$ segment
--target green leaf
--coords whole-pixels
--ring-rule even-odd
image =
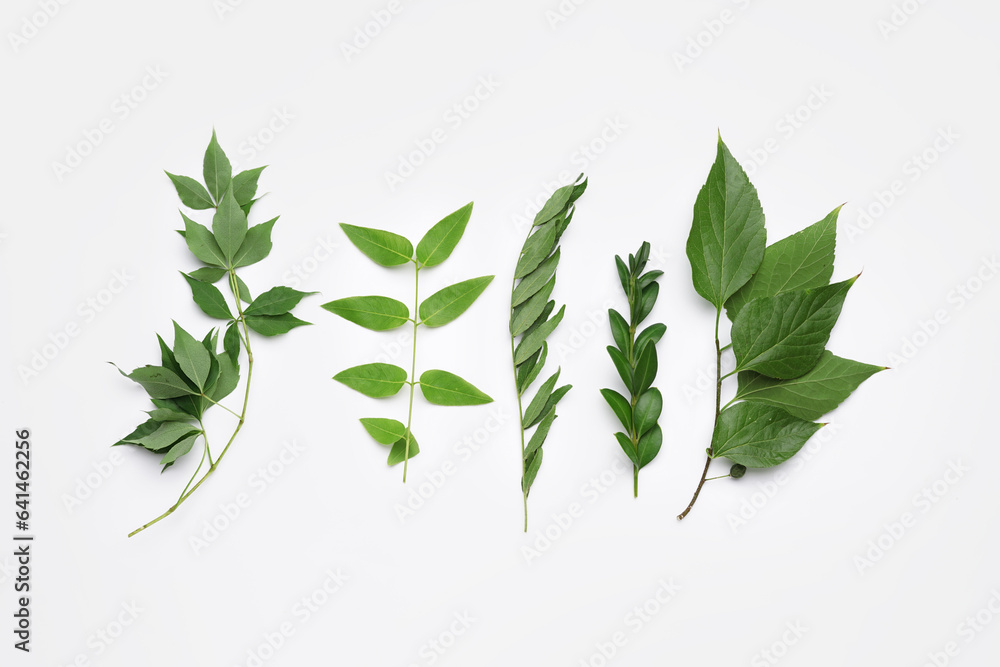
[[[178,364],[186,377],[191,380],[199,390],[204,389],[211,367],[211,356],[202,343],[196,339],[174,322],[174,345],[173,352]]]
[[[208,190],[216,202],[220,202],[231,183],[232,175],[231,165],[220,145],[214,131],[204,157],[203,166],[203,174]]]
[[[637,285],[643,288],[648,285],[651,284],[663,275],[663,271],[655,270],[646,273],[639,277],[637,281]]]
[[[223,276],[227,275],[227,271],[221,268],[207,267],[202,267],[188,274],[189,277],[201,282],[208,283],[217,283]]]
[[[223,197],[213,218],[212,227],[214,236],[229,265],[245,240],[248,230],[247,217],[236,202],[230,189]]]
[[[637,327],[650,314],[655,304],[658,295],[659,285],[654,282],[642,288],[642,298],[639,306],[638,313],[635,323]]]
[[[270,252],[272,248],[271,234],[278,217],[276,217],[268,221],[249,228],[243,241],[233,256],[233,266],[237,268],[251,265],[264,259]]]
[[[269,337],[284,334],[297,327],[310,324],[310,323],[299,319],[289,313],[273,316],[257,315],[246,316],[246,321],[247,325],[256,332],[264,336]]]
[[[180,421],[189,422],[192,418],[192,416],[186,413],[167,408],[158,408],[148,412],[151,419],[158,422],[175,421]]]
[[[441,264],[449,257],[461,239],[471,216],[474,203],[470,203],[450,214],[430,228],[418,243],[416,250],[416,258],[421,266],[429,267]]]
[[[621,285],[626,295],[630,294],[630,283],[631,285],[630,273],[620,256],[615,256],[616,263],[616,267]]]
[[[547,222],[562,212],[570,202],[570,199],[574,193],[574,185],[569,185],[557,189],[549,198],[535,217],[533,222],[533,226],[538,226]]]
[[[543,309],[542,312],[535,321],[522,335],[522,340],[536,331],[539,327],[548,322],[548,319],[555,307],[555,300],[550,300]]]
[[[695,203],[693,223],[686,249],[691,264],[694,287],[701,296],[720,309],[728,298],[744,285],[759,267],[763,257],[766,240],[764,217],[756,191],[742,168],[719,137],[717,157]]]
[[[572,389],[572,385],[564,385],[555,389],[549,397],[545,405],[540,414],[531,421],[526,423],[525,428],[529,428],[535,425],[543,417],[541,416],[547,414],[552,410],[554,410],[556,406],[567,393]]]
[[[522,335],[540,318],[548,303],[555,284],[555,275],[540,291],[534,294],[529,300],[513,309],[509,328],[512,336]]]
[[[632,410],[628,400],[623,396],[614,390],[605,388],[599,391],[627,431],[631,432],[633,427]]]
[[[655,346],[647,345],[643,349],[636,362],[631,388],[634,395],[641,395],[649,389],[657,373],[657,356]]]
[[[232,182],[234,195],[238,204],[242,207],[248,204],[253,200],[257,190],[259,176],[266,166],[256,168],[244,171],[238,174],[234,177]]]
[[[223,341],[224,350],[234,364],[238,363],[238,359],[241,346],[241,341],[238,322],[232,322],[227,328]]]
[[[516,376],[518,391],[522,395],[538,376],[546,361],[548,348],[546,343],[543,342],[541,349],[531,356],[528,360],[517,366]]]
[[[634,410],[635,432],[641,436],[654,427],[661,414],[662,408],[662,395],[658,389],[652,388],[642,394],[637,401]]]
[[[822,220],[767,247],[760,267],[751,279],[726,302],[727,316],[734,321],[738,313],[746,304],[756,298],[769,297],[785,292],[820,287],[829,284],[833,272],[836,238],[836,228],[840,206]]]
[[[536,229],[532,234],[528,236],[522,248],[515,270],[515,279],[520,279],[526,277],[533,271],[552,253],[557,237],[557,226],[549,222]]]
[[[816,366],[839,316],[847,293],[856,278],[820,288],[783,293],[773,297],[756,299],[745,306],[737,317],[732,329],[732,341],[738,371],[752,370],[777,379],[788,379],[801,376]]]
[[[515,308],[527,300],[544,287],[555,273],[560,258],[561,248],[556,248],[555,252],[516,285],[512,293],[511,307]]]
[[[536,477],[541,465],[544,449],[539,448],[525,459],[525,463],[524,472],[522,480],[522,491],[527,495]]]
[[[806,420],[814,420],[836,408],[865,380],[885,368],[840,358],[825,350],[818,363],[811,371],[797,378],[786,380],[777,380],[752,372],[739,373],[739,386],[735,399],[764,403],[782,408],[794,416]]]
[[[151,451],[159,451],[167,448],[182,439],[194,434],[200,434],[199,430],[186,423],[172,421],[161,423],[156,430],[148,434],[127,442],[140,445]]]
[[[181,214],[185,224],[184,237],[190,251],[202,262],[214,267],[227,267],[226,257],[212,233],[204,226],[190,219],[182,212]]]
[[[467,310],[493,280],[494,276],[490,275],[471,279],[446,287],[427,298],[419,306],[420,323],[429,327],[437,327],[451,322]]]
[[[236,278],[237,288],[239,292],[240,299],[244,302],[248,304],[253,303],[253,298],[251,294],[249,289],[241,278],[237,274]]]
[[[380,296],[359,296],[343,298],[323,304],[322,308],[352,322],[371,330],[381,331],[394,329],[408,322],[410,313],[406,305],[399,301],[388,297]]]
[[[188,207],[197,210],[203,210],[215,207],[214,203],[206,189],[198,182],[190,177],[180,176],[165,172],[172,182],[183,204]]]
[[[409,458],[415,457],[420,451],[417,441],[411,431],[409,439],[409,452],[407,457],[406,446],[406,439],[405,435],[392,446],[387,460],[388,466],[393,466],[403,462]]]
[[[777,465],[792,457],[822,425],[796,418],[780,408],[756,403],[742,402],[728,408],[721,413],[712,441],[712,458],[724,457],[745,467],[760,468]]]
[[[642,468],[652,461],[658,453],[662,445],[662,431],[660,425],[655,425],[639,439],[638,448],[638,467]]]
[[[246,315],[262,315],[275,316],[287,313],[293,308],[305,297],[316,292],[303,292],[284,286],[276,286],[258,296],[244,311]]]
[[[553,390],[561,372],[561,369],[557,369],[557,371],[544,382],[524,412],[523,421],[523,428],[527,429],[539,418],[543,416],[543,410]]]
[[[527,332],[517,346],[514,357],[514,364],[518,365],[524,361],[540,348],[547,337],[552,333],[562,320],[565,312],[565,306],[562,306],[556,315],[542,324],[532,331]]]
[[[185,381],[173,371],[163,367],[147,365],[136,369],[131,373],[125,376],[139,384],[145,389],[151,398],[172,398],[190,395],[196,393]]]
[[[399,392],[407,378],[407,372],[398,366],[382,363],[370,363],[349,368],[335,375],[333,379],[338,381],[370,397],[381,398],[392,396]]]
[[[394,419],[376,418],[361,418],[360,421],[370,436],[380,444],[387,445],[392,445],[401,439],[405,438],[406,430],[404,424]]]
[[[447,406],[455,406],[478,405],[490,403],[493,399],[465,380],[454,374],[441,370],[428,370],[421,375],[420,380],[421,390],[426,400],[433,404]]]
[[[180,440],[173,444],[161,460],[160,463],[167,467],[171,465],[184,455],[190,452],[200,433],[196,433]]]
[[[112,445],[113,446],[118,446],[126,444],[136,444],[137,440],[155,431],[161,425],[155,419],[149,419],[139,425],[136,429]]]
[[[218,402],[233,392],[239,384],[239,367],[237,359],[238,353],[238,347],[236,351],[236,356],[230,355],[227,351],[221,355],[213,355],[218,366],[219,370],[218,378],[206,393],[213,401]]]
[[[607,350],[615,366],[624,385],[631,390],[633,382],[633,370],[629,364],[628,360],[622,352],[613,346],[607,346]]]
[[[630,328],[628,323],[620,313],[613,309],[609,309],[608,313],[608,317],[614,341],[618,349],[627,355],[631,341]]]
[[[637,336],[634,351],[636,355],[640,355],[647,344],[656,344],[662,337],[666,330],[666,325],[659,323],[648,327]]]
[[[616,432],[614,435],[620,446],[623,451],[636,468],[639,466],[639,461],[636,449],[636,445],[634,445],[627,434],[620,432]]]
[[[200,281],[190,275],[181,273],[191,288],[194,301],[203,311],[207,315],[214,318],[225,320],[230,320],[234,319],[226,301],[221,292],[212,284]]]
[[[411,242],[404,237],[390,232],[369,228],[355,226],[341,223],[341,227],[351,242],[368,257],[380,265],[389,267],[404,264],[412,260],[414,250]]]
[[[525,449],[525,457],[530,456],[537,450],[541,448],[550,430],[552,424],[557,416],[554,409],[548,412],[540,421],[538,428],[534,432],[529,441]]]

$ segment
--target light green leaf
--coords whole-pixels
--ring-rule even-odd
[[[317,292],[303,292],[284,286],[276,286],[258,296],[244,311],[246,315],[260,315],[277,316],[288,312],[298,304],[301,299]]]
[[[642,468],[652,461],[658,453],[662,444],[662,432],[661,428],[657,423],[639,439],[638,448],[638,467]]]
[[[686,250],[691,264],[694,287],[701,296],[720,309],[728,298],[744,285],[759,267],[763,257],[766,240],[764,217],[756,191],[742,168],[719,137],[716,161],[711,168],[707,181],[699,193],[694,208],[694,219]]]
[[[555,284],[555,275],[545,286],[524,303],[514,309],[511,316],[510,331],[513,336],[523,335],[541,316],[547,305]]]
[[[360,421],[370,436],[380,444],[387,445],[392,445],[401,439],[405,438],[406,430],[404,424],[394,419],[376,418],[361,418]]]
[[[524,244],[515,269],[515,279],[520,279],[526,277],[532,272],[552,253],[557,237],[557,226],[550,221],[536,229],[532,234],[528,236]]]
[[[474,203],[470,202],[469,204],[450,214],[430,228],[418,243],[416,250],[416,258],[421,266],[428,267],[439,265],[449,257],[461,239],[471,216]]]
[[[465,380],[458,376],[443,370],[428,370],[421,375],[420,382],[421,390],[426,400],[433,404],[447,406],[455,406],[478,405],[490,403],[493,399]]]
[[[246,321],[247,325],[256,332],[264,336],[269,337],[284,334],[295,328],[300,326],[309,325],[310,323],[299,319],[289,313],[272,316],[258,315],[247,316]]]
[[[390,232],[369,228],[355,226],[341,223],[341,227],[351,242],[368,257],[380,265],[389,267],[404,264],[412,260],[414,250],[411,242],[404,237]]]
[[[545,404],[540,414],[530,421],[525,423],[525,428],[529,428],[533,426],[546,414],[555,409],[556,406],[567,393],[572,389],[572,385],[564,385],[555,389],[551,394]]]
[[[785,292],[820,287],[829,284],[833,272],[836,238],[836,228],[840,206],[822,220],[767,247],[760,267],[751,279],[726,302],[727,314],[730,320],[735,320],[737,314],[748,302],[756,298],[769,297]]]
[[[234,177],[232,182],[234,195],[238,204],[242,207],[248,204],[253,200],[257,190],[259,176],[266,166],[256,168],[244,171],[238,174]]]
[[[447,287],[433,294],[421,303],[419,307],[420,323],[429,327],[437,327],[451,322],[467,310],[493,280],[494,276],[490,275],[470,279]]]
[[[349,368],[335,375],[333,379],[338,381],[370,397],[381,398],[392,396],[399,392],[407,378],[407,372],[398,366],[382,363],[370,363]]]
[[[417,441],[411,432],[409,438],[409,449],[407,457],[407,445],[405,435],[392,446],[387,460],[388,466],[394,466],[416,456],[420,451]]]
[[[526,301],[544,287],[555,273],[560,258],[561,248],[556,248],[555,252],[530,273],[521,280],[514,289],[512,295],[511,308],[516,307]]]
[[[161,464],[168,467],[178,460],[182,456],[190,452],[200,433],[187,436],[173,444],[161,460]]]
[[[198,389],[204,389],[211,367],[211,356],[202,343],[196,339],[174,322],[174,346],[173,350],[176,361],[186,377],[191,380]]]
[[[203,175],[208,189],[216,202],[220,202],[231,183],[232,175],[231,164],[219,144],[214,130],[204,157],[203,166]]]
[[[662,410],[662,395],[658,389],[652,388],[642,394],[637,401],[634,409],[635,429],[636,433],[640,435],[644,434],[656,425]]]
[[[230,320],[234,319],[227,302],[220,291],[212,284],[200,281],[190,275],[181,273],[191,288],[194,301],[203,311],[207,315],[214,318],[225,320]]]
[[[837,357],[828,351],[824,351],[818,363],[811,371],[797,378],[786,380],[777,380],[752,372],[739,373],[739,388],[734,400],[744,400],[764,403],[782,408],[794,416],[806,420],[814,420],[836,408],[863,382],[874,374],[886,368],[870,365]]]
[[[529,456],[542,447],[553,423],[557,416],[554,409],[551,410],[541,419],[537,429],[533,433],[525,449],[525,457]]]
[[[541,349],[531,356],[528,360],[517,366],[516,379],[519,394],[523,394],[526,389],[532,384],[537,377],[544,366],[546,361],[548,348],[546,343],[543,342]]]
[[[190,219],[182,212],[181,214],[185,224],[185,228],[183,236],[192,254],[204,263],[214,267],[226,267],[228,264],[225,256],[212,233],[204,226]]]
[[[788,379],[801,376],[816,366],[839,316],[847,293],[857,277],[825,287],[783,293],[773,297],[756,299],[742,308],[732,328],[732,341],[738,371],[752,370],[777,379]]]
[[[246,215],[236,202],[230,189],[223,197],[213,218],[212,227],[214,236],[227,261],[227,265],[231,265],[233,259],[246,238],[248,228]]]
[[[378,331],[390,330],[401,326],[409,321],[409,311],[406,305],[399,301],[388,297],[380,296],[359,296],[344,298],[329,302],[320,306],[326,310],[368,329]]]
[[[631,432],[633,427],[632,410],[628,400],[616,391],[606,388],[599,391],[627,431]]]
[[[197,210],[202,210],[213,208],[214,204],[207,190],[198,182],[190,177],[180,176],[165,172],[172,182],[183,204],[188,207]]]
[[[792,457],[822,425],[797,418],[779,408],[757,403],[742,402],[728,408],[721,413],[712,441],[712,458],[724,457],[745,467],[760,468],[777,465]]]
[[[249,228],[242,243],[233,256],[233,266],[237,268],[251,265],[264,259],[270,252],[272,248],[271,234],[278,217],[276,217],[268,221]]]
[[[563,318],[565,311],[565,306],[562,306],[556,315],[533,330],[526,333],[517,347],[514,356],[514,364],[518,365],[530,357],[536,351],[541,348],[543,343],[559,324]]]

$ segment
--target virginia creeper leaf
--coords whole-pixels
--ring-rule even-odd
[[[241,172],[234,177],[232,181],[234,195],[238,204],[242,207],[251,202],[256,194],[259,176],[266,166],[262,166]]]
[[[174,346],[173,351],[177,362],[186,377],[193,382],[198,389],[204,389],[211,367],[211,356],[202,343],[196,339],[174,322]]]
[[[264,315],[275,316],[287,313],[299,303],[301,299],[316,292],[303,292],[284,286],[276,286],[258,296],[244,311],[246,315]]]
[[[152,398],[171,398],[189,395],[195,393],[187,383],[174,372],[161,366],[152,366],[148,365],[136,369],[126,376],[141,385]]]
[[[268,221],[249,228],[243,241],[233,256],[233,266],[237,268],[251,265],[267,257],[272,248],[271,234],[278,217],[276,217]]]
[[[227,260],[227,265],[232,265],[232,261],[246,237],[248,228],[246,215],[236,202],[231,190],[225,193],[213,217],[212,227],[213,233],[219,246]]]
[[[195,210],[203,210],[215,207],[214,203],[205,187],[195,180],[189,177],[176,175],[165,172],[172,182],[176,190],[179,197],[184,205]]]
[[[246,322],[249,327],[261,335],[269,337],[284,334],[297,327],[311,324],[299,319],[289,313],[285,313],[278,315],[271,316],[259,315],[250,315],[246,317]]]
[[[234,319],[227,302],[218,288],[209,283],[200,281],[190,275],[182,274],[192,290],[192,295],[195,302],[205,314],[211,317],[224,320],[230,320]]]
[[[184,237],[190,251],[201,261],[213,267],[224,267],[228,265],[226,257],[212,233],[206,227],[190,219],[182,212],[181,214],[185,224]]]
[[[203,174],[207,188],[216,202],[220,202],[231,183],[232,175],[231,164],[218,142],[214,129],[213,134],[203,160]]]

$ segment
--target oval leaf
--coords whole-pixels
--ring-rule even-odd
[[[405,437],[406,430],[404,425],[400,422],[393,419],[377,418],[361,418],[360,421],[370,436],[380,444],[387,445],[392,445],[399,440]]]
[[[656,425],[662,410],[662,396],[658,389],[652,388],[641,395],[636,403],[634,411],[635,425],[635,432],[640,435],[644,434]]]
[[[392,396],[399,392],[407,378],[407,372],[398,366],[382,363],[371,363],[350,368],[340,372],[332,378],[370,397],[381,398]]]
[[[618,349],[625,354],[629,354],[630,338],[629,325],[625,320],[623,316],[614,309],[609,309],[608,313],[609,321],[614,341]]]
[[[629,432],[633,430],[632,410],[628,400],[623,396],[614,390],[605,388],[600,390],[601,394],[612,409],[625,429]]]
[[[430,267],[440,264],[448,258],[461,239],[471,216],[474,203],[470,203],[450,214],[430,228],[418,243],[416,250],[416,258],[421,266]]]
[[[490,275],[471,279],[449,286],[435,293],[422,302],[419,307],[420,323],[429,327],[437,327],[451,322],[467,310],[493,280],[494,276]]]
[[[355,226],[341,223],[341,227],[351,242],[368,257],[380,265],[389,267],[404,264],[412,260],[413,254],[413,247],[410,241],[404,237],[387,231]]]
[[[712,458],[724,457],[745,467],[760,468],[777,465],[791,458],[822,425],[799,419],[779,408],[767,405],[741,401],[721,413],[712,441]]]
[[[378,331],[391,330],[409,322],[409,311],[406,305],[397,300],[381,296],[359,296],[340,299],[321,305],[324,309],[368,329]]]
[[[405,435],[396,442],[393,445],[388,456],[387,462],[389,466],[394,466],[416,456],[420,451],[417,441],[410,431],[408,446],[407,445],[407,439]]]
[[[451,406],[480,405],[492,402],[493,399],[462,378],[446,371],[438,370],[429,370],[422,374],[420,380],[421,391],[428,402],[438,405]]]
[[[660,425],[656,425],[640,438],[638,445],[638,467],[642,468],[652,461],[658,453],[662,444],[662,431]]]
[[[191,276],[183,273],[182,274],[192,290],[193,299],[206,315],[217,319],[228,320],[234,319],[227,302],[218,288],[208,282],[202,282]]]

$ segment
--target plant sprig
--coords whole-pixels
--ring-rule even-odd
[[[560,258],[559,240],[573,219],[576,201],[586,190],[587,182],[582,173],[575,183],[556,190],[536,216],[518,258],[512,283],[509,330],[511,339],[511,351],[519,415],[522,461],[522,478],[521,485],[524,509],[524,531],[527,532],[528,518],[527,498],[542,463],[544,442],[556,417],[555,406],[573,386],[567,385],[556,387],[561,372],[560,368],[543,383],[525,409],[523,395],[539,375],[546,362],[548,349],[546,340],[561,322],[565,311],[565,305],[552,317],[556,302],[549,299],[555,285],[555,274]],[[536,430],[526,442],[525,432],[536,426]]]
[[[839,358],[825,349],[846,297],[858,276],[831,285],[839,207],[820,221],[767,247],[763,212],[754,186],[719,136],[716,160],[697,198],[687,249],[695,290],[715,307],[716,403],[713,435],[702,477],[688,506],[677,518],[681,520],[691,511],[706,481],[712,460],[725,457],[734,464],[726,477],[741,478],[747,469],[775,466],[791,458],[822,425],[812,421],[837,407],[867,378],[885,368]],[[723,380],[737,374],[738,388],[733,400],[721,405]],[[730,345],[722,346],[719,335],[723,307],[732,324]],[[735,371],[722,375],[722,354],[730,347],[735,358]]]
[[[154,406],[148,419],[114,445],[136,445],[161,456],[164,472],[192,450],[199,437],[203,443],[201,460],[175,503],[162,514],[129,534],[129,538],[172,514],[215,471],[237,437],[246,420],[254,362],[250,331],[265,336],[277,336],[307,323],[293,316],[290,312],[307,293],[279,285],[254,298],[236,270],[263,260],[272,248],[271,233],[277,218],[249,228],[247,217],[254,204],[261,167],[232,175],[231,165],[213,133],[203,161],[204,185],[192,178],[167,173],[184,205],[195,210],[214,210],[211,230],[181,213],[185,228],[179,231],[193,255],[204,265],[183,276],[191,289],[193,300],[207,316],[226,322],[221,353],[217,344],[222,327],[210,330],[200,342],[175,322],[173,348],[157,335],[161,356],[160,366],[147,365],[123,375],[144,387]],[[213,457],[203,422],[205,411],[217,404],[238,420],[222,451]],[[238,412],[219,403],[236,389],[240,381],[240,351],[246,351],[246,379],[242,407]],[[224,279],[232,298],[232,305],[214,284]]]
[[[644,242],[635,255],[629,254],[627,266],[620,256],[615,257],[617,272],[629,305],[629,320],[614,309],[608,309],[609,321],[615,346],[608,346],[607,350],[618,373],[629,394],[629,399],[610,388],[601,389],[601,393],[625,429],[625,433],[617,432],[615,436],[621,448],[632,463],[634,471],[634,497],[638,496],[638,471],[649,464],[659,452],[662,444],[662,430],[657,422],[661,414],[663,405],[662,396],[658,389],[652,387],[658,368],[656,345],[667,329],[663,323],[652,324],[637,334],[639,327],[652,311],[659,292],[658,278],[664,273],[658,270],[644,272],[649,258],[650,243]]]
[[[390,447],[387,463],[391,466],[403,463],[403,483],[407,478],[408,461],[420,452],[412,427],[415,388],[419,385],[424,398],[430,403],[445,406],[462,406],[486,404],[494,400],[458,375],[442,370],[427,370],[416,380],[417,341],[420,327],[440,327],[454,320],[468,309],[493,280],[492,275],[478,277],[445,287],[421,302],[419,292],[421,271],[438,265],[448,259],[461,239],[471,216],[474,204],[470,203],[441,220],[429,229],[416,246],[403,236],[388,231],[340,224],[349,239],[359,250],[379,265],[393,267],[411,263],[414,269],[413,315],[403,302],[384,296],[359,296],[343,298],[324,304],[323,308],[349,321],[374,331],[386,331],[411,323],[413,328],[413,346],[410,372],[396,365],[385,363],[371,363],[349,368],[335,375],[334,379],[370,397],[384,398],[396,395],[404,385],[409,385],[409,396],[407,422],[383,418],[361,418],[362,426],[378,444]]]

